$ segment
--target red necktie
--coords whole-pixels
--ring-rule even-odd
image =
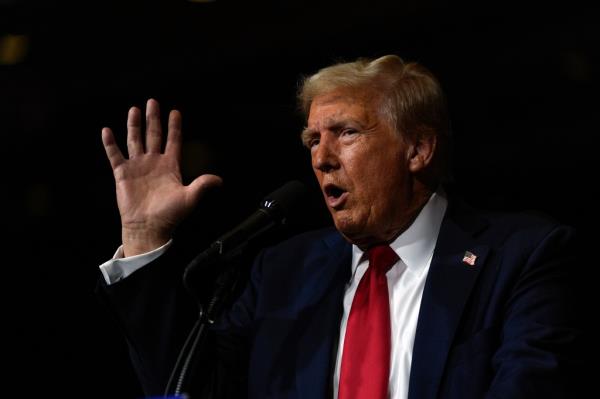
[[[346,328],[341,367],[338,399],[387,399],[390,364],[391,339],[389,301],[386,273],[399,258],[395,252],[387,245],[379,245],[368,250],[369,265],[358,286],[352,304]]]

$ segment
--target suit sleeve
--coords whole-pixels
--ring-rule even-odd
[[[573,231],[565,227],[556,227],[536,243],[529,245],[527,251],[523,251],[510,260],[524,265],[506,298],[501,329],[501,343],[492,360],[495,373],[487,398],[562,398],[571,397],[573,390],[573,381],[578,369],[581,356],[578,349],[580,337],[579,315],[576,310],[578,303],[575,286],[576,263]]]
[[[165,254],[121,281],[108,286],[101,277],[96,292],[114,317],[126,339],[132,364],[146,396],[158,396],[163,394],[179,352],[198,315],[196,303],[183,287],[182,280],[183,263],[175,244]],[[209,333],[200,355],[200,363],[194,373],[193,397],[210,398],[237,398],[246,395],[245,385],[247,358],[247,328],[252,318],[254,284],[248,284],[241,297]]]

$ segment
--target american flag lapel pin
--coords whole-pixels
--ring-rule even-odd
[[[467,264],[474,267],[477,257],[476,255],[469,251],[466,251],[462,260],[462,262]]]

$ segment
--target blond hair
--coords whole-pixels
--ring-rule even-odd
[[[448,158],[448,147],[450,135],[449,120],[445,97],[438,80],[427,68],[415,62],[405,62],[397,55],[388,55],[375,59],[359,59],[353,62],[336,64],[322,69],[315,74],[303,79],[298,92],[299,107],[307,118],[312,101],[318,96],[340,89],[367,90],[379,95],[381,111],[391,125],[404,137],[412,141],[428,135],[435,135],[437,139],[436,162],[438,167],[446,169]]]

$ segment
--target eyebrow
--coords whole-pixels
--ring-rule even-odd
[[[350,118],[343,118],[339,120],[332,120],[326,121],[325,125],[325,129],[330,130],[338,130],[344,127],[349,123],[357,125],[358,128],[363,129],[366,127],[356,119]],[[318,131],[312,128],[305,127],[301,133],[301,138],[304,143],[309,139],[311,135],[318,133]]]
[[[303,144],[303,145],[307,146],[308,144],[309,139],[310,141],[311,136],[317,133],[317,131],[311,128],[305,127],[301,133],[300,137]]]

